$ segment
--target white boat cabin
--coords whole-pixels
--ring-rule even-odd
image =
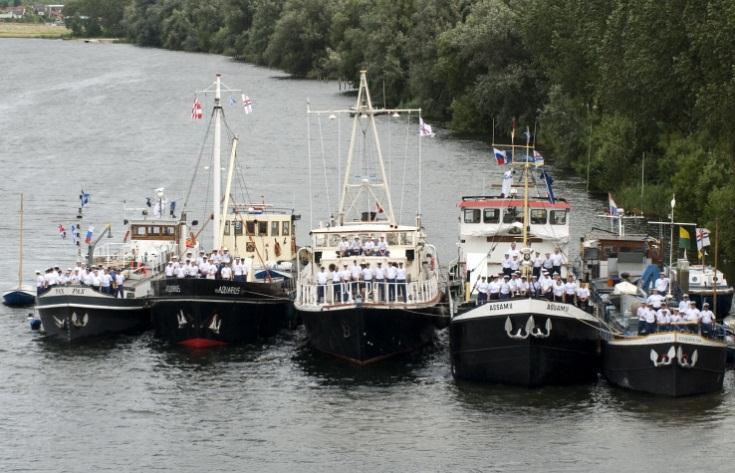
[[[295,222],[298,218],[291,209],[277,208],[264,204],[238,205],[230,207],[225,220],[221,243],[223,248],[227,248],[232,255],[252,262],[252,267],[257,268],[269,267],[279,262],[292,261],[295,257],[296,250],[295,233]]]
[[[459,223],[459,273],[465,275],[470,271],[468,282],[473,286],[478,277],[500,274],[502,270],[502,262],[514,242],[516,251],[522,250],[524,209],[524,200],[512,194],[510,198],[495,196],[465,196],[458,204],[460,210]],[[553,204],[545,197],[528,197],[528,247],[533,251],[532,258],[537,250],[543,258],[546,253],[553,254],[558,248],[564,259],[563,268],[568,265],[569,223],[570,204],[563,199],[557,199]]]

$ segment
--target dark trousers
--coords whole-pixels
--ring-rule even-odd
[[[404,279],[398,279],[396,280],[397,288],[397,296],[398,298],[402,297],[405,304],[406,301],[407,303],[407,287],[406,280]]]
[[[388,284],[388,300],[392,302],[393,301],[395,300],[396,290],[395,279],[389,279],[387,280]]]
[[[324,298],[325,290],[325,286],[320,284],[320,285],[317,286],[317,302],[322,302]]]
[[[375,291],[377,295],[377,299],[381,301],[383,301],[385,296],[385,280],[383,279],[376,279],[374,283]]]

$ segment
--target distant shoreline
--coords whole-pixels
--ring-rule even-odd
[[[71,31],[63,26],[52,25],[48,24],[28,23],[0,22],[0,38],[28,38],[51,39],[71,39]]]

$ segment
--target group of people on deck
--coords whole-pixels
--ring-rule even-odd
[[[341,269],[335,264],[331,264],[328,269],[322,265],[316,275],[317,303],[351,303],[359,298],[364,301],[383,302],[408,301],[407,284],[407,273],[402,262],[375,262],[375,267],[369,262],[364,261],[359,265],[356,259],[350,264],[345,262]]]
[[[56,286],[86,286],[95,289],[102,293],[114,296],[118,298],[124,298],[123,291],[125,277],[121,269],[112,267],[92,266],[87,267],[84,263],[78,262],[74,268],[68,268],[63,272],[58,266],[49,268],[43,273],[39,270],[35,271],[36,277],[37,296]]]
[[[572,304],[585,310],[589,310],[590,291],[587,283],[578,281],[570,274],[565,282],[557,272],[552,277],[546,270],[542,270],[540,278],[534,275],[529,278],[522,276],[520,272],[516,272],[510,275],[502,274],[481,277],[476,284],[477,295],[476,304],[481,305],[489,301],[531,297]]]
[[[715,314],[709,309],[709,303],[703,302],[701,311],[697,308],[696,302],[689,300],[688,294],[683,294],[682,299],[678,305],[668,303],[665,296],[656,289],[653,289],[651,294],[646,301],[642,303],[636,312],[638,319],[638,335],[645,335],[657,332],[670,331],[679,331],[697,333],[710,337],[714,335]]]
[[[227,248],[213,250],[209,255],[202,251],[195,258],[192,252],[188,251],[184,260],[180,262],[177,256],[173,256],[164,268],[164,274],[167,279],[173,279],[196,278],[230,280],[244,283],[251,268],[249,260],[239,257],[232,257]]]
[[[365,237],[365,241],[361,241],[360,236],[355,236],[350,242],[347,236],[342,236],[337,248],[337,257],[367,256],[389,256],[388,246],[383,235],[378,238]]]

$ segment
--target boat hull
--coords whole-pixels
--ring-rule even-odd
[[[49,338],[69,342],[124,333],[132,333],[141,332],[150,327],[150,318],[147,301],[139,298],[115,298],[86,287],[70,287],[52,288],[37,298],[36,308],[45,332]]]
[[[359,365],[370,364],[399,354],[411,352],[431,342],[434,338],[436,329],[442,326],[446,317],[439,315],[435,307],[406,309],[398,307],[368,307],[355,305],[338,309],[324,310],[299,310],[298,313],[305,326],[310,345],[317,350]]]
[[[6,306],[13,307],[25,307],[30,306],[34,304],[36,295],[34,291],[27,290],[21,289],[15,289],[17,290],[8,291],[3,294],[3,302]]]
[[[282,283],[253,283],[200,279],[161,279],[152,282],[151,317],[156,335],[170,342],[194,348],[199,348],[238,343],[247,343],[275,335],[278,331],[292,325],[291,304],[287,290]]]
[[[610,383],[632,390],[673,397],[688,396],[719,391],[722,389],[726,362],[726,344],[692,334],[684,334],[673,332],[667,332],[626,339],[615,339],[605,342],[603,352],[603,374]]]
[[[450,325],[450,345],[452,372],[455,378],[474,381],[532,387],[551,385],[584,383],[596,380],[599,366],[599,351],[600,341],[597,319],[574,306],[535,299],[518,299],[485,304],[453,319]]]

